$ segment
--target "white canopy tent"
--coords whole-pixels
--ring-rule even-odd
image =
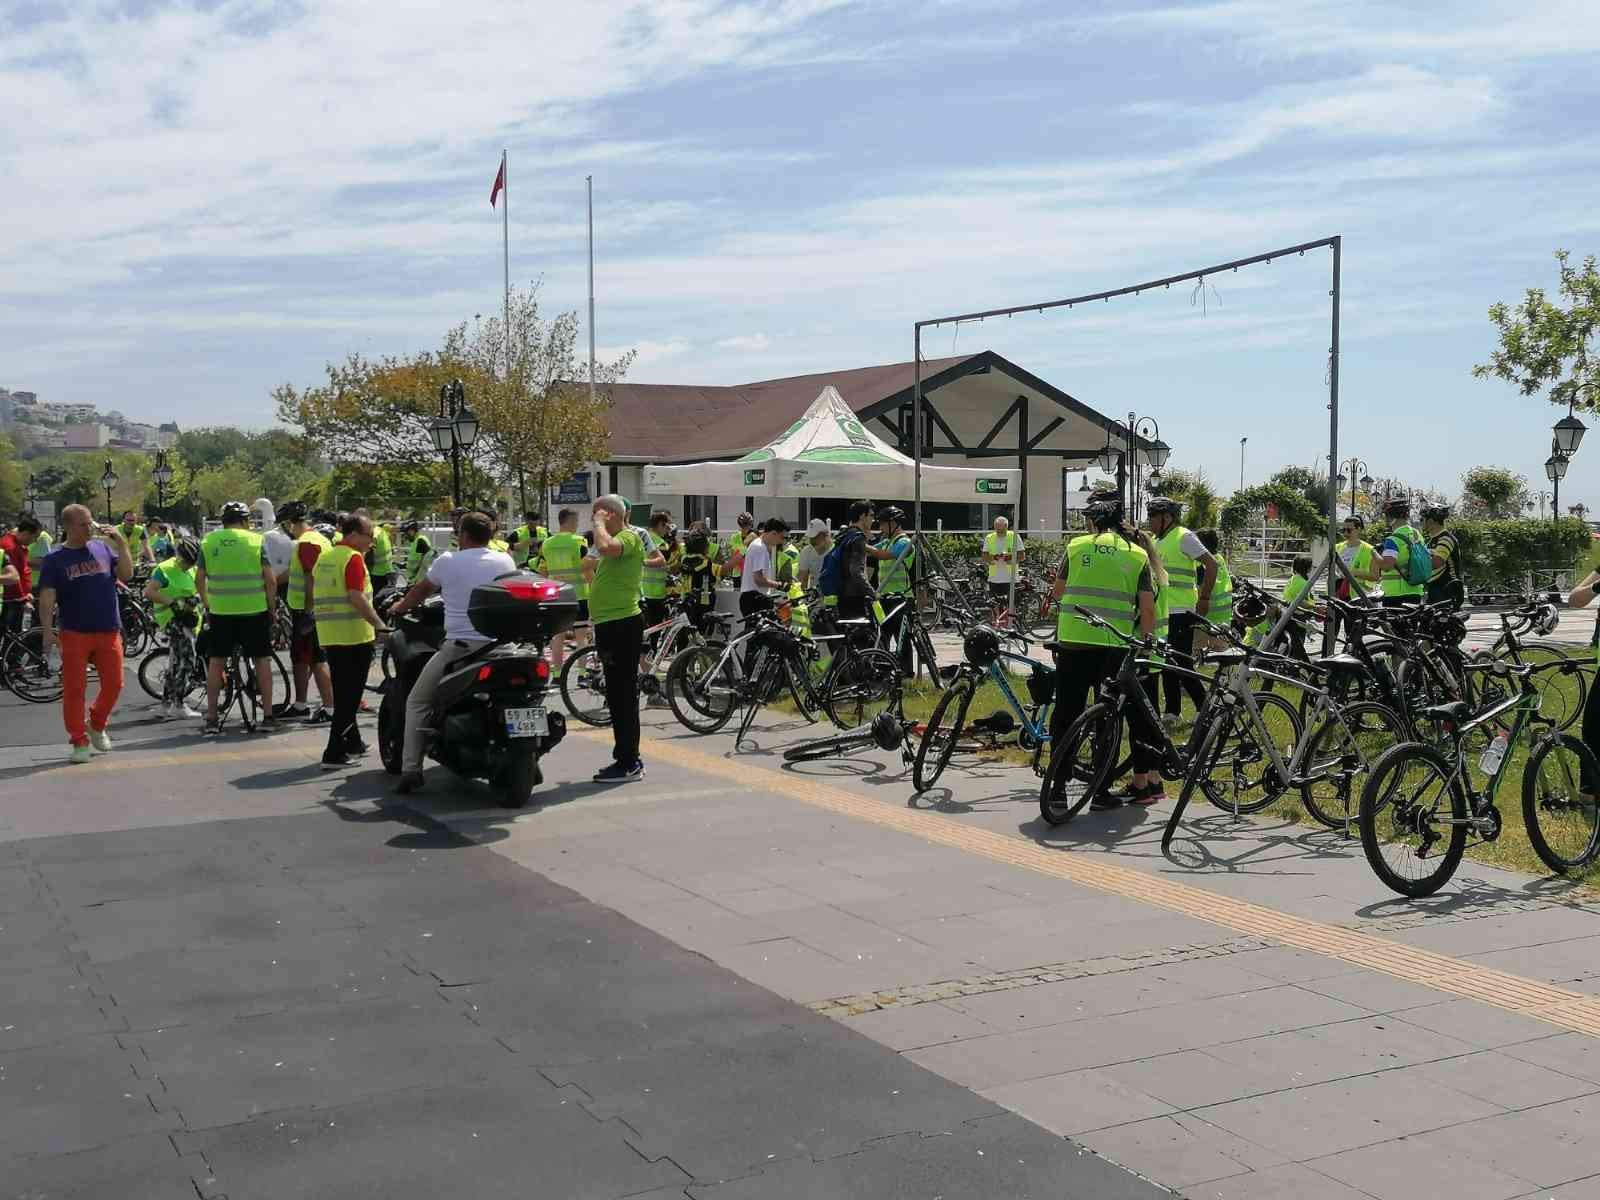
[[[827,385],[798,420],[768,445],[733,461],[714,461],[678,466],[645,466],[643,475],[646,494],[741,494],[774,498],[797,498],[814,496],[912,499],[916,493],[913,460],[880,440],[866,429],[835,388]],[[1020,469],[975,469],[940,466],[922,463],[922,500],[958,503],[1008,502],[1020,489]]]

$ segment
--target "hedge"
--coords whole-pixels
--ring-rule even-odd
[[[1586,523],[1573,517],[1556,520],[1453,520],[1448,524],[1461,545],[1463,572],[1470,592],[1521,592],[1527,585],[1527,572],[1543,570],[1574,570],[1590,550],[1594,535]]]

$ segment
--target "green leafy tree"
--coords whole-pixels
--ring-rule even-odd
[[[1462,475],[1462,516],[1495,519],[1519,516],[1529,495],[1526,477],[1504,468],[1478,465]]]
[[[260,493],[257,479],[246,460],[240,457],[232,457],[220,465],[207,467],[194,473],[193,489],[201,501],[201,508],[207,516],[214,517],[223,504],[231,500],[237,500],[249,505]]]
[[[1542,288],[1529,288],[1519,306],[1496,303],[1487,311],[1500,343],[1487,362],[1473,366],[1474,377],[1499,379],[1516,385],[1524,396],[1545,392],[1551,402],[1592,410],[1600,406],[1600,360],[1591,359],[1590,346],[1600,322],[1600,275],[1594,255],[1587,256],[1579,269],[1571,265],[1569,251],[1557,249],[1558,279],[1557,300],[1552,300]]]
[[[180,433],[176,445],[177,453],[196,470],[220,466],[231,458],[244,454],[252,436],[245,431],[234,427],[202,427]]]
[[[1280,485],[1298,492],[1325,517],[1329,511],[1329,481],[1326,476],[1314,472],[1309,468],[1295,465],[1282,468],[1270,478],[1269,483]]]
[[[1216,526],[1219,516],[1219,496],[1202,470],[1189,471],[1179,468],[1162,471],[1159,479],[1150,488],[1152,494],[1177,500],[1184,505],[1184,524],[1196,530]]]
[[[0,434],[0,513],[9,516],[16,513],[21,508],[26,481],[26,473],[17,457],[14,443],[6,435]]]

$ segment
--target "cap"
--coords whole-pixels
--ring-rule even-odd
[[[830,527],[827,521],[820,518],[813,518],[808,525],[806,535],[808,539],[817,537],[830,532]]]

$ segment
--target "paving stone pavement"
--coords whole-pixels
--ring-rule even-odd
[[[727,738],[695,739],[649,712],[644,782],[611,792],[583,781],[605,757],[605,739],[577,733],[557,751],[539,807],[511,815],[438,772],[405,810],[386,802],[381,774],[319,777],[306,734],[264,740],[192,766],[193,790],[155,795],[168,767],[133,764],[214,750],[155,726],[118,778],[115,805],[52,765],[39,737],[0,750],[0,763],[31,774],[1,783],[0,946],[18,983],[0,1035],[0,1080],[23,1080],[39,1099],[0,1130],[0,1173],[25,1160],[42,1194],[91,1194],[108,1171],[135,1197],[193,1178],[201,1195],[406,1194],[474,1179],[483,1195],[541,1180],[546,1195],[837,1196],[1163,1194],[1226,1200],[1600,1195],[1600,1145],[1586,1131],[1600,1105],[1600,1043],[1497,1004],[1452,995],[1051,875],[799,800],[783,780],[818,780],[847,798],[1166,878],[1297,917],[1600,995],[1600,915],[1587,892],[1467,863],[1446,895],[1410,904],[1383,892],[1350,842],[1304,827],[1201,815],[1165,858],[1157,848],[1162,811],[1108,813],[1044,829],[1026,770],[957,763],[940,790],[913,801],[897,755],[785,770],[776,750],[804,734],[793,721],[762,720],[738,756]]]

